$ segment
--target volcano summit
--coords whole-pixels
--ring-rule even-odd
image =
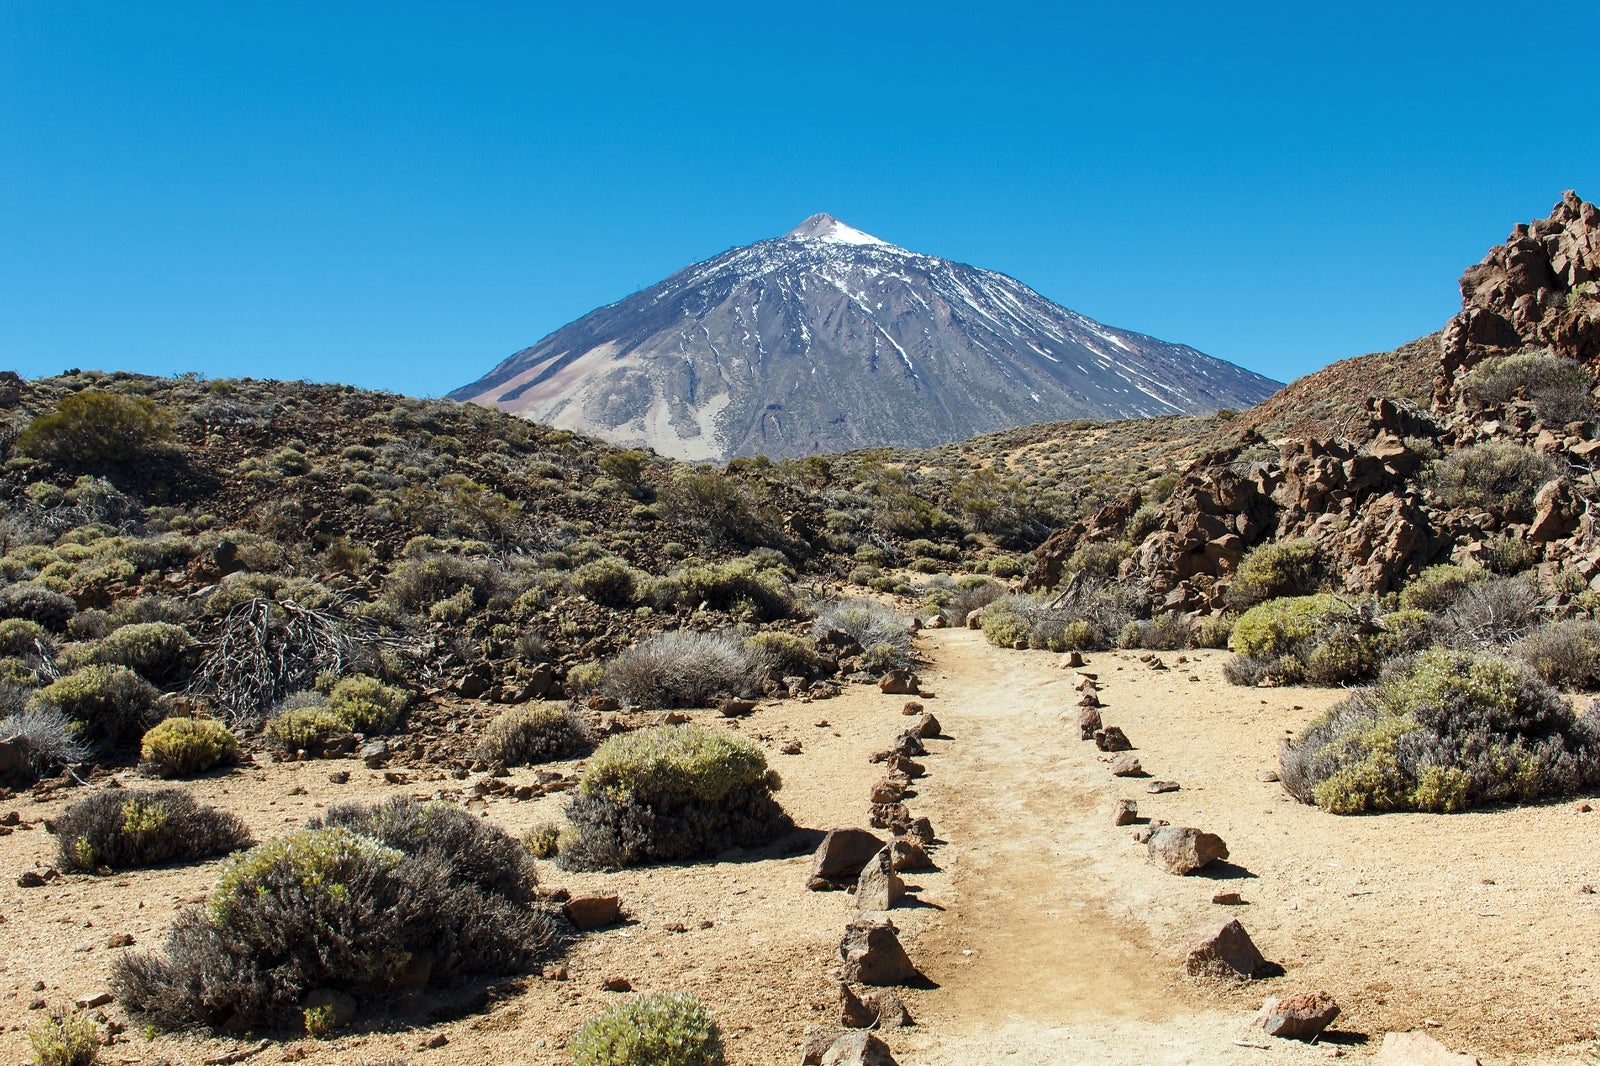
[[[1120,418],[1250,407],[1279,388],[1279,383],[1188,347],[1103,325],[1054,303],[1008,276],[899,248],[821,213],[782,236],[729,250],[615,303],[596,310],[506,359],[482,378],[448,395],[680,459],[721,460],[742,455],[789,457],[875,446],[924,447],[1026,424],[1076,418]]]

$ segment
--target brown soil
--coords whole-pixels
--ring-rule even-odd
[[[1296,803],[1256,775],[1274,766],[1278,738],[1339,697],[1335,690],[1235,690],[1220,680],[1221,653],[1163,654],[1169,670],[1153,670],[1130,652],[1092,655],[1109,721],[1126,729],[1149,773],[1181,782],[1180,792],[1147,796],[1142,780],[1113,778],[1092,745],[1075,739],[1075,694],[1055,654],[993,650],[972,631],[926,633],[923,679],[948,738],[934,741],[912,811],[931,816],[942,840],[936,872],[908,876],[916,902],[894,913],[910,952],[933,986],[904,993],[918,1028],[884,1034],[902,1063],[952,1065],[994,1061],[1259,1062],[1265,1043],[1276,1061],[1313,1061],[1329,1053],[1252,1036],[1246,1022],[1264,996],[1323,987],[1344,1007],[1331,1047],[1364,1058],[1387,1030],[1430,1026],[1445,1043],[1494,1063],[1565,1063],[1584,1058],[1600,996],[1596,958],[1600,863],[1593,842],[1600,818],[1569,803],[1450,816],[1335,817]],[[577,876],[540,863],[546,883],[621,894],[630,922],[580,939],[567,957],[568,978],[495,986],[487,1010],[442,1023],[373,1018],[321,1045],[288,1035],[246,1062],[568,1063],[567,1039],[584,1020],[620,998],[599,986],[617,974],[641,991],[685,989],[704,998],[725,1028],[732,1063],[792,1063],[805,1029],[832,1020],[834,954],[851,898],[804,890],[808,857],[795,839],[772,850],[696,865]],[[16,873],[54,858],[54,840],[38,825],[72,797],[40,802],[21,797],[10,804],[32,828],[0,838],[0,907],[6,943],[0,978],[0,1061],[24,1061],[35,997],[54,1008],[104,988],[113,934],[132,933],[138,949],[156,946],[179,905],[201,899],[216,871],[212,864],[63,879],[40,889],[16,888]],[[900,698],[857,687],[835,701],[769,703],[735,728],[763,743],[786,782],[780,798],[802,827],[863,824],[874,752],[904,725]],[[444,777],[395,785],[352,761],[256,766],[192,783],[200,798],[237,810],[262,837],[299,824],[327,803],[396,792],[457,794],[467,783]],[[1235,864],[1212,876],[1172,877],[1149,865],[1127,829],[1112,828],[1109,808],[1118,797],[1138,798],[1141,814],[1220,832]],[[1285,976],[1241,987],[1181,977],[1183,946],[1193,926],[1237,915]],[[134,1021],[102,1061],[199,1063],[256,1041],[142,1034]],[[526,802],[489,797],[483,813],[516,834],[561,812],[557,795]],[[1209,902],[1217,890],[1239,890],[1249,904],[1229,909]],[[788,739],[802,741],[802,755],[778,754]],[[352,771],[344,786],[327,778],[336,769]]]

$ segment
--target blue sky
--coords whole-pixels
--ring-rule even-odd
[[[1127,6],[921,4],[653,4],[203,3],[0,0],[0,365],[33,376],[75,367],[339,381],[430,396],[450,390],[571,319],[723,249],[781,233],[818,210],[898,244],[1008,273],[1074,310],[1289,379],[1338,358],[1391,347],[1438,327],[1459,305],[1455,279],[1518,221],[1544,216],[1565,187],[1600,198],[1600,144],[1591,119],[1600,4],[1552,2],[1523,17],[1502,3]]]

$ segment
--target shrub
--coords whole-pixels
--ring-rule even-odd
[[[85,737],[96,742],[117,743],[140,733],[158,693],[149,682],[127,667],[111,665],[92,665],[67,675],[40,690],[35,697],[35,707],[55,707],[79,724]]]
[[[603,606],[620,607],[632,606],[635,600],[641,572],[630,567],[620,559],[606,558],[587,563],[577,569],[573,575],[573,583],[579,592],[594,602]]]
[[[1569,619],[1543,625],[1531,631],[1512,646],[1512,655],[1532,668],[1546,683],[1561,688],[1588,690],[1600,688],[1600,622],[1589,619]]]
[[[490,722],[479,741],[477,756],[485,761],[506,766],[530,765],[568,756],[580,749],[584,743],[584,733],[576,717],[563,707],[548,704],[514,708],[502,713]]]
[[[539,859],[550,859],[556,856],[559,848],[560,828],[555,822],[542,822],[531,828],[523,837],[523,845],[532,857]]]
[[[724,564],[687,566],[651,583],[647,594],[652,605],[661,610],[696,610],[703,604],[714,610],[750,615],[764,622],[791,616],[795,609],[790,583],[794,574],[750,558],[745,558]]]
[[[1133,603],[1136,594],[1114,583],[1075,579],[1052,598],[1044,595],[1009,595],[991,602],[983,610],[982,627],[987,638],[998,646],[1010,647],[1021,641],[1031,648],[1057,651],[1104,649],[1113,646],[1120,635],[1134,619]]]
[[[101,641],[94,653],[95,662],[129,667],[148,679],[157,682],[170,679],[180,674],[195,643],[183,626],[162,622],[147,622],[123,626],[115,630]]]
[[[1352,598],[1328,594],[1275,599],[1255,606],[1239,617],[1232,628],[1231,645],[1240,661],[1225,669],[1225,677],[1233,683],[1253,684],[1268,679],[1280,683],[1344,684],[1371,676],[1386,658],[1404,647],[1402,630],[1409,632],[1410,618],[1400,627],[1379,613],[1376,601],[1369,597]]]
[[[1126,649],[1177,650],[1191,647],[1191,626],[1180,614],[1169,613],[1146,620],[1135,620],[1125,626],[1118,638],[1118,647]]]
[[[263,735],[272,746],[282,753],[291,755],[301,750],[314,755],[319,754],[330,738],[349,731],[341,719],[320,704],[286,708],[268,718],[263,727]]]
[[[1600,722],[1574,716],[1570,705],[1523,664],[1484,654],[1435,648],[1390,668],[1374,689],[1360,691],[1313,722],[1293,744],[1286,745],[1281,760],[1282,781],[1294,797],[1338,813],[1398,810],[1457,811],[1472,806],[1568,794],[1600,783]]]
[[[407,694],[401,689],[383,684],[374,678],[358,674],[339,680],[328,693],[326,710],[348,730],[361,733],[386,732],[395,726],[408,701]]]
[[[582,1025],[573,1039],[572,1048],[575,1066],[635,1066],[648,1063],[652,1066],[724,1066],[722,1038],[715,1022],[696,997],[685,993],[644,995],[611,1008]]]
[[[533,867],[519,845],[500,829],[444,805],[401,799],[377,808],[342,808],[329,811],[330,825],[314,825],[227,860],[207,903],[180,913],[162,954],[130,953],[113,964],[112,985],[123,1005],[166,1027],[290,1025],[303,1022],[302,1001],[308,991],[322,987],[377,996],[400,988],[441,987],[464,973],[501,974],[524,971],[554,946],[549,917],[531,904]]]
[[[55,823],[61,863],[66,870],[91,871],[103,866],[115,869],[150,866],[177,861],[189,861],[223,855],[254,843],[246,825],[233,814],[200,804],[184,789],[170,788],[150,791],[107,789],[66,807]]]
[[[1442,611],[1450,606],[1467,586],[1493,576],[1490,572],[1480,567],[1451,564],[1439,564],[1425,569],[1399,594],[1402,607],[1435,612]]]
[[[671,631],[647,637],[622,652],[608,663],[602,689],[638,708],[658,708],[706,706],[719,697],[750,695],[772,665],[764,653],[746,645],[732,632]]]
[[[785,676],[800,676],[808,678],[819,676],[824,670],[823,660],[812,641],[794,634],[780,631],[762,631],[747,638],[746,645],[773,663]]]
[[[862,649],[885,646],[879,654],[891,660],[891,667],[907,667],[911,662],[912,632],[908,621],[904,616],[873,600],[849,598],[829,602],[819,609],[812,630],[814,636],[821,637],[832,631],[840,631],[848,635]]]
[[[591,757],[567,813],[570,828],[561,843],[560,862],[572,868],[617,868],[642,862],[676,860],[714,854],[731,847],[762,845],[792,825],[770,794],[780,785],[758,746],[724,731],[689,724],[657,727],[614,736],[602,744]]]
[[[1509,643],[1519,638],[1536,623],[1542,596],[1527,577],[1491,577],[1465,586],[1439,617],[1443,642],[1455,647],[1484,649]]]
[[[97,1062],[101,1040],[95,1023],[88,1017],[76,1013],[52,1018],[41,1025],[29,1028],[28,1037],[37,1066],[92,1066]]]
[[[62,633],[76,611],[76,603],[71,597],[33,582],[19,582],[0,588],[0,618],[18,618],[31,621],[53,632]]]
[[[1463,378],[1462,389],[1485,405],[1496,406],[1504,404],[1521,392],[1531,401],[1540,420],[1553,426],[1591,417],[1594,412],[1592,400],[1595,377],[1581,362],[1545,352],[1527,352],[1483,361]]]
[[[1122,562],[1131,554],[1132,546],[1125,540],[1085,541],[1078,545],[1066,562],[1065,569],[1068,574],[1081,574],[1091,577],[1110,580],[1117,578]]]
[[[144,769],[163,778],[185,777],[203,773],[220,766],[238,763],[240,751],[237,739],[223,724],[211,719],[192,717],[170,717],[146,732],[140,746]]]
[[[1316,591],[1321,581],[1323,568],[1320,551],[1313,541],[1301,538],[1261,544],[1247,553],[1240,563],[1227,592],[1228,605],[1237,610],[1245,610],[1265,601],[1283,597],[1308,595]]]
[[[1528,448],[1506,441],[1488,441],[1451,453],[1438,463],[1434,474],[1435,490],[1444,506],[1452,508],[1481,508],[1511,519],[1531,517],[1533,500],[1538,491],[1555,473],[1550,458]]]
[[[20,618],[8,618],[0,622],[0,656],[24,657],[37,654],[41,647],[48,651],[53,647],[54,641],[43,627],[31,620]]]
[[[941,613],[947,625],[953,628],[965,626],[969,614],[986,606],[1007,593],[1004,585],[993,581],[983,581],[982,583],[958,589],[943,607]]]
[[[19,453],[68,465],[125,465],[148,455],[172,436],[172,417],[148,399],[113,394],[90,389],[62,398],[51,412],[34,418],[13,445]]]
[[[1234,621],[1230,618],[1218,615],[1201,618],[1196,621],[1192,628],[1191,638],[1194,646],[1198,648],[1219,649],[1226,648],[1231,637]]]
[[[18,739],[22,746],[25,765],[24,777],[35,778],[57,769],[84,761],[90,755],[90,749],[80,738],[73,722],[63,711],[53,706],[42,706],[14,712],[0,718],[0,737]]]

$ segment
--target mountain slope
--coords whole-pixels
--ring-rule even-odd
[[[1278,383],[1194,350],[1101,324],[1055,304],[1008,276],[901,249],[821,214],[782,237],[730,250],[567,325],[451,395],[626,444],[647,445],[678,459],[718,459],[759,453],[788,457],[870,446],[929,446],[1034,422],[1083,417],[1136,417],[1250,406],[1277,389]]]

